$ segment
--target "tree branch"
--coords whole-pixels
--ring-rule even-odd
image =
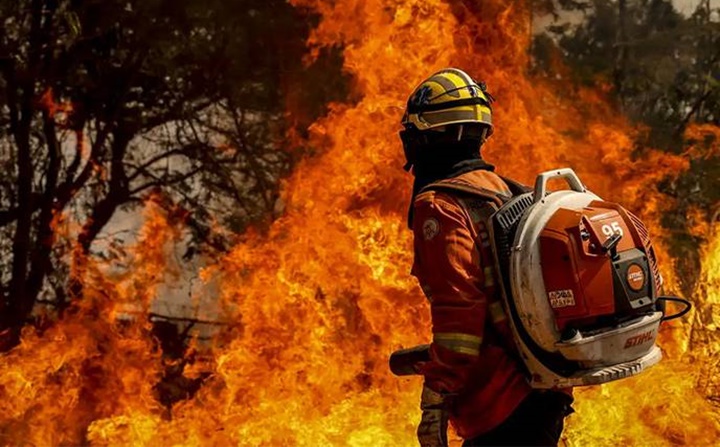
[[[196,175],[205,169],[205,167],[201,165],[183,174],[172,177],[158,177],[149,173],[145,174],[155,180],[135,188],[130,191],[130,195],[134,196],[146,190],[157,187],[170,186],[179,183]]]
[[[134,180],[141,175],[148,175],[147,169],[154,164],[166,158],[171,157],[175,155],[187,155],[187,148],[182,148],[180,149],[175,149],[168,151],[162,153],[150,158],[150,159],[138,167],[134,167],[134,172],[128,176],[129,182]]]
[[[178,317],[163,315],[155,313],[148,313],[147,315],[149,319],[158,319],[168,321],[195,324],[225,326],[229,325],[229,323],[221,321],[206,320],[194,318]]]
[[[28,296],[33,298],[25,303],[24,313],[30,313],[34,301],[43,286],[44,280],[51,267],[50,255],[55,242],[54,231],[51,225],[55,212],[60,210],[54,200],[60,168],[60,147],[56,134],[55,123],[50,111],[46,109],[43,113],[43,130],[49,157],[48,167],[45,173],[45,188],[40,205],[40,214],[38,220],[38,226],[37,243],[30,256],[31,264],[28,279]]]
[[[84,226],[78,238],[78,242],[84,253],[88,253],[92,243],[103,228],[109,222],[118,206],[126,202],[130,195],[128,188],[128,181],[127,176],[124,170],[123,160],[130,140],[130,135],[124,134],[119,131],[114,134],[110,175],[107,195],[96,204],[87,222]],[[75,297],[79,294],[75,289]]]
[[[99,159],[107,139],[111,134],[120,111],[122,110],[123,100],[126,96],[132,84],[132,79],[136,75],[139,68],[142,64],[147,53],[147,48],[138,52],[128,56],[127,67],[124,71],[129,73],[125,78],[125,82],[110,108],[111,111],[108,116],[104,126],[99,129],[95,140],[92,144],[90,155],[86,164],[76,179],[68,178],[58,189],[58,200],[63,207],[69,202],[76,193],[89,179],[93,171],[95,165]],[[82,144],[79,140],[78,144]]]

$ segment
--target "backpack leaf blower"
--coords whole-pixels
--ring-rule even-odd
[[[638,218],[618,204],[607,202],[587,190],[575,173],[567,168],[538,174],[533,190],[504,200],[486,223],[491,232],[491,244],[500,278],[503,305],[510,321],[518,356],[525,368],[529,383],[535,388],[559,388],[599,384],[638,374],[661,360],[661,349],[655,344],[661,322],[682,316],[690,310],[690,302],[679,298],[659,296],[662,283],[655,254],[646,227]],[[394,352],[390,359],[391,371],[397,375],[416,374],[415,363],[429,360],[428,344]],[[564,179],[571,189],[547,193],[547,182],[556,178]],[[665,316],[665,301],[681,302],[686,307],[676,315]]]

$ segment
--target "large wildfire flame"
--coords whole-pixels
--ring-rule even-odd
[[[675,287],[672,262],[664,250],[659,217],[667,206],[653,185],[687,167],[685,159],[659,153],[633,154],[633,130],[597,91],[572,90],[528,77],[531,19],[526,1],[445,2],[438,0],[292,0],[295,5],[317,11],[323,18],[308,43],[313,50],[326,46],[343,45],[346,71],[352,75],[359,99],[356,105],[333,105],[329,114],[312,126],[309,144],[321,150],[320,156],[303,161],[283,187],[287,211],[264,236],[249,234],[230,254],[203,272],[217,287],[232,330],[212,347],[212,360],[202,367],[213,373],[193,398],[174,404],[170,411],[159,404],[153,391],[165,364],[141,318],[118,323],[118,313],[129,301],[146,310],[162,281],[168,281],[177,266],[168,266],[169,251],[179,236],[177,226],[151,200],[138,244],[126,251],[134,266],[118,275],[97,259],[76,263],[74,274],[84,280],[86,297],[81,307],[41,334],[26,332],[21,344],[0,361],[0,443],[16,445],[293,445],[414,446],[421,379],[391,377],[386,359],[393,350],[428,341],[430,324],[427,304],[409,273],[412,238],[404,225],[410,179],[401,169],[401,150],[396,134],[406,96],[423,77],[444,66],[459,66],[487,83],[498,100],[495,110],[496,133],[485,148],[485,157],[503,173],[529,183],[542,170],[571,165],[593,191],[640,214],[655,237],[667,285]],[[661,336],[666,359],[641,376],[576,392],[576,413],[569,418],[564,440],[569,445],[708,445],[720,436],[717,381],[720,338],[720,229],[708,228],[709,244],[704,248],[702,280],[694,299],[697,311],[683,322],[668,324]]]

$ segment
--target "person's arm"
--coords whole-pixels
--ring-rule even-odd
[[[415,203],[414,230],[416,262],[414,272],[430,302],[433,338],[430,348],[430,361],[421,365],[420,371],[425,377],[425,384],[433,390],[446,395],[460,393],[469,385],[480,362],[480,347],[483,340],[485,319],[488,311],[488,301],[481,288],[486,278],[477,245],[472,236],[468,214],[453,199],[442,194],[429,193],[419,196]]]

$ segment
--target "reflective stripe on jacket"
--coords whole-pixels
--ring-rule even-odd
[[[415,258],[413,272],[430,302],[433,338],[431,346],[431,361],[420,367],[427,386],[438,392],[453,395],[449,418],[458,432],[465,439],[483,434],[503,422],[529,393],[531,389],[523,376],[521,367],[511,352],[512,344],[511,334],[501,302],[488,233],[485,227],[485,218],[494,209],[480,201],[447,191],[427,191],[418,195],[414,203],[414,218],[413,223]],[[495,173],[479,169],[462,175],[457,179],[487,190],[510,194],[506,185]]]

